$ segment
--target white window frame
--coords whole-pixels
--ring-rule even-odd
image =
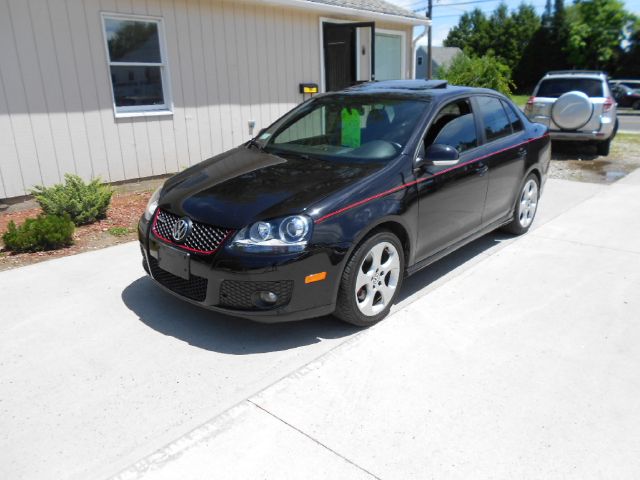
[[[169,66],[167,56],[163,18],[143,15],[123,14],[105,12],[101,12],[101,21],[104,40],[106,59],[114,116],[118,118],[144,116],[150,116],[173,115],[173,110],[169,70]],[[112,62],[110,58],[108,43],[106,24],[107,19],[125,20],[156,23],[158,32],[158,39],[160,51],[160,58],[161,62]],[[111,75],[111,66],[127,66],[160,67],[160,75],[164,104],[156,105],[116,106],[113,82]]]

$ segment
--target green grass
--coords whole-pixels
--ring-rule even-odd
[[[640,134],[636,134],[630,133],[632,134],[624,133],[618,133],[615,138],[614,142],[616,141],[615,140],[626,143],[632,143],[630,144],[640,145]]]
[[[529,97],[529,95],[511,95],[512,100],[518,107],[523,108],[525,105]]]
[[[108,233],[116,237],[125,236],[131,232],[131,229],[127,227],[112,227],[108,229]]]

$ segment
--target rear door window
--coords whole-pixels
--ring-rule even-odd
[[[506,102],[502,101],[501,102],[507,114],[513,132],[518,132],[523,130],[524,128],[523,124],[519,116],[517,115],[512,106]]]
[[[564,94],[571,91],[579,91],[584,93],[590,97],[604,97],[603,87],[603,83],[600,79],[578,78],[551,78],[542,81],[539,86],[536,96],[540,97],[557,98]]]
[[[479,110],[479,115],[483,121],[484,131],[487,142],[492,141],[512,134],[511,123],[502,105],[502,103],[498,98],[486,96],[478,96],[477,99]]]

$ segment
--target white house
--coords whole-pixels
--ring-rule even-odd
[[[358,81],[410,77],[414,55],[411,47],[413,26],[429,24],[429,20],[381,0],[0,0],[0,200],[25,195],[32,186],[59,183],[65,173],[76,173],[87,179],[97,176],[110,183],[174,172],[242,143],[309,95],[301,92],[301,84],[317,84],[320,91],[339,89]]]

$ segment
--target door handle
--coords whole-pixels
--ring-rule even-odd
[[[518,157],[523,157],[527,155],[527,151],[526,148],[522,147],[518,149],[517,152]]]

